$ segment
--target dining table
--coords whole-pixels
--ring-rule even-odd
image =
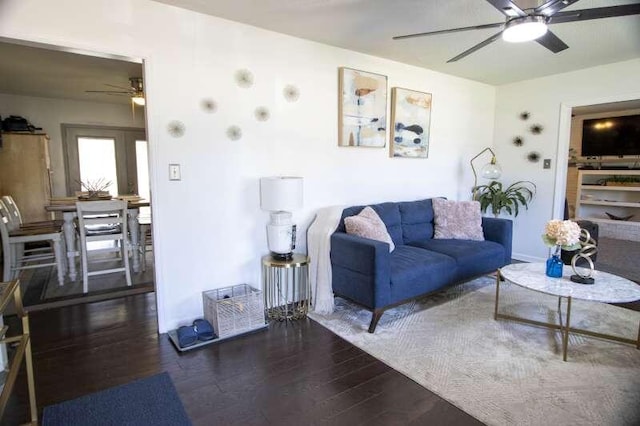
[[[76,202],[82,202],[90,200],[80,200],[74,197],[52,197],[49,204],[44,207],[47,212],[62,214],[63,222],[63,234],[66,246],[67,258],[67,269],[70,280],[75,281],[77,277],[77,271],[75,259],[80,253],[77,248],[76,239],[76,234],[74,221],[77,216]],[[132,255],[132,268],[134,272],[140,272],[140,253],[139,249],[140,237],[140,228],[138,220],[139,212],[141,207],[150,207],[150,201],[138,197],[128,196],[116,196],[115,199],[123,199],[127,201],[128,220],[128,224],[130,239],[129,243],[131,247]]]

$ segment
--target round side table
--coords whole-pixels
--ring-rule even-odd
[[[301,254],[294,254],[291,260],[281,260],[275,259],[270,255],[262,256],[263,289],[265,308],[268,318],[278,320],[295,320],[305,318],[308,314],[311,297],[311,292],[309,276],[309,257]]]

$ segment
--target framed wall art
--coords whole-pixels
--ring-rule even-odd
[[[387,76],[341,67],[339,71],[339,134],[338,145],[345,147],[385,147],[386,141],[386,116]]]
[[[392,90],[391,113],[390,154],[393,157],[418,158],[428,158],[430,126],[432,94],[401,88],[395,86]]]

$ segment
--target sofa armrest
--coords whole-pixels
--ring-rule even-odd
[[[331,261],[332,265],[338,265],[366,275],[373,275],[377,272],[382,273],[389,270],[390,261],[389,244],[380,241],[364,238],[354,235],[337,232],[331,236]]]
[[[484,217],[482,219],[482,226],[485,240],[497,242],[505,248],[505,255],[504,264],[506,265],[511,263],[512,247],[513,222],[509,219]]]
[[[387,305],[390,301],[391,255],[389,251],[389,244],[344,233],[336,232],[331,237],[332,286],[335,293],[346,297],[372,309]]]

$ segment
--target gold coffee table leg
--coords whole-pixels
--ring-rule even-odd
[[[566,324],[563,331],[563,361],[567,361],[567,357],[568,339],[570,327],[571,302],[572,299],[570,295],[567,299],[567,305]]]

